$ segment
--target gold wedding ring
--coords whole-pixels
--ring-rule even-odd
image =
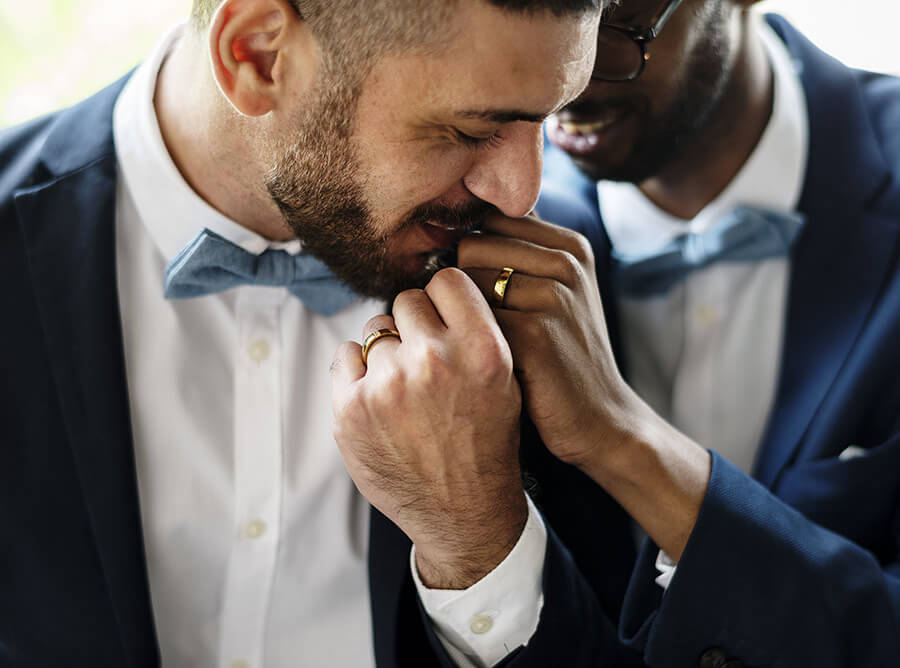
[[[495,306],[502,307],[510,278],[516,269],[509,267],[503,267],[503,268],[498,275],[493,288],[493,301]]]
[[[373,344],[380,339],[386,337],[395,337],[399,339],[401,338],[399,332],[394,329],[378,329],[367,336],[363,342],[361,355],[363,364],[367,366],[367,360],[369,352]]]

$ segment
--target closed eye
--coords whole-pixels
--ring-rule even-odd
[[[480,137],[469,135],[454,128],[456,139],[466,146],[475,149],[491,148],[500,144],[503,139],[498,130],[486,137]]]

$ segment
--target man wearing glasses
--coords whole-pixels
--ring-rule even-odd
[[[588,577],[604,601],[607,617],[585,614],[596,626],[593,665],[624,665],[624,657],[612,658],[608,618],[615,620],[615,593],[625,570],[630,576],[618,626],[618,638],[649,666],[710,668],[783,665],[890,666],[900,651],[900,524],[900,352],[900,273],[897,260],[900,211],[900,86],[893,78],[852,72],[818,51],[780,18],[762,19],[751,11],[752,1],[622,1],[603,15],[592,82],[580,98],[549,119],[541,217],[583,232],[589,241],[539,219],[490,218],[479,235],[460,240],[458,263],[484,292],[509,343],[528,414],[548,450],[608,492],[647,535],[634,569],[614,561]],[[560,536],[585,571],[593,540],[602,544],[594,555],[629,553],[616,510],[599,498],[585,504],[574,487],[566,507],[557,488],[537,503],[552,526],[555,513],[577,517],[583,528]],[[525,445],[525,470],[542,472],[549,464]],[[599,539],[590,527],[601,517]],[[518,550],[534,538],[523,534]]]
[[[580,98],[549,120],[541,216],[586,232],[594,257],[552,225],[499,223],[487,231],[526,242],[493,241],[493,257],[468,238],[460,244],[459,259],[486,293],[498,292],[496,314],[510,343],[528,411],[548,448],[611,494],[647,535],[631,578],[619,626],[620,637],[652,666],[893,666],[900,651],[900,281],[900,83],[891,77],[851,71],[815,48],[781,18],[755,15],[752,0],[624,0],[603,14],[592,81]]]

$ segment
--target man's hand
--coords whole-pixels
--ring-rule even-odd
[[[335,437],[349,472],[361,493],[409,536],[416,546],[417,567],[424,583],[431,588],[462,589],[475,583],[502,561],[516,543],[528,517],[518,460],[521,393],[513,373],[511,352],[485,300],[471,280],[458,269],[446,269],[436,274],[425,289],[402,292],[393,305],[393,316],[377,316],[368,322],[363,336],[383,328],[396,328],[402,338],[382,337],[370,347],[367,366],[362,363],[360,344],[347,342],[337,351],[332,367]]]
[[[497,216],[486,223],[483,234],[464,238],[458,248],[458,264],[479,286],[489,299],[501,266],[515,267],[502,306],[493,309],[513,352],[516,371],[522,386],[526,407],[548,448],[559,458],[576,466],[595,456],[597,447],[610,451],[628,439],[629,416],[639,408],[640,402],[622,378],[612,354],[596,278],[593,253],[586,239],[578,233],[532,218],[517,220]]]
[[[509,343],[524,396],[524,404],[547,447],[559,458],[582,469],[617,499],[667,554],[678,560],[695,521],[709,477],[709,458],[706,452],[655,414],[624,381],[615,363],[606,326],[591,247],[582,235],[534,218],[514,219],[498,216],[486,222],[482,234],[463,238],[458,249],[458,263],[490,299],[501,267],[514,267],[502,306],[494,304],[494,313]]]

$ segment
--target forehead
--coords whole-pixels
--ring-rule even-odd
[[[547,12],[532,14],[502,10],[480,0],[462,0],[445,37],[426,52],[415,51],[386,57],[372,69],[369,84],[384,105],[404,105],[409,112],[432,113],[481,110],[507,110],[532,112],[536,115],[546,115],[575,98],[589,80],[596,44],[596,30],[600,14],[596,12],[559,17]]]

